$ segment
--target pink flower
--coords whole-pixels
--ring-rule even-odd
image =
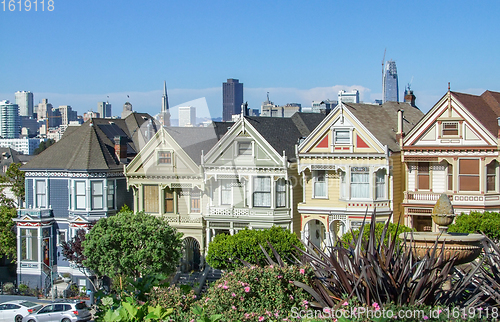
[[[224,289],[228,289],[228,286],[227,285],[223,285],[222,288]]]
[[[250,287],[248,286],[244,288],[244,290],[246,293],[250,292]]]
[[[232,309],[235,310],[236,310],[236,308],[233,304]]]
[[[259,321],[264,321],[265,319],[265,317],[264,316],[260,316],[258,320]]]
[[[430,319],[426,316],[423,317],[424,320],[427,320]]]
[[[280,275],[278,275],[277,278],[280,279],[283,277]]]
[[[348,306],[349,305],[347,301],[346,301],[341,305],[346,306]]]
[[[305,274],[305,269],[301,269],[299,270],[300,274]]]
[[[236,294],[234,293],[230,294],[234,297],[236,297]]]

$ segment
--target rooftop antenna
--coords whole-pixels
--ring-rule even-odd
[[[269,97],[269,92],[267,92],[267,101],[270,102]]]

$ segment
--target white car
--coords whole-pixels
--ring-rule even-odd
[[[23,300],[14,300],[16,301],[11,301],[0,303],[0,322],[22,322],[23,317],[36,312],[43,306],[29,301]]]

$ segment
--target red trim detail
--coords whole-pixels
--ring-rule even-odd
[[[357,140],[356,144],[358,148],[369,148],[368,144],[358,135],[357,136]]]
[[[316,147],[319,148],[327,148],[329,147],[329,143],[328,136],[327,134]]]

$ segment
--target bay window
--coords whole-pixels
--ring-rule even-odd
[[[346,186],[347,186],[346,181],[346,174],[344,171],[340,171],[340,198],[343,199],[348,199],[347,191]]]
[[[230,180],[224,179],[226,180],[221,180],[221,205],[231,205],[232,203],[232,185],[231,180]]]
[[[417,181],[417,186],[419,190],[429,190],[430,188],[430,174],[429,170],[430,166],[429,167],[429,162],[420,162],[419,164],[418,162]]]
[[[86,188],[85,181],[76,181],[75,184],[75,193],[76,201],[75,205],[77,210],[82,210],[86,209]]]
[[[159,204],[158,185],[145,185],[143,186],[144,190],[144,211],[147,213],[158,213],[159,211]]]
[[[193,189],[192,191],[191,189],[191,213],[200,213],[201,209],[201,191],[197,189]]]
[[[31,229],[21,228],[20,231],[21,235],[20,240],[21,238],[21,261],[38,261],[38,229]]]
[[[327,196],[327,190],[326,171],[324,170],[315,170],[317,171],[313,171],[314,188],[313,189],[314,198],[326,198]]]
[[[277,180],[276,185],[276,207],[286,207],[286,183],[285,179],[281,178],[282,179]]]
[[[376,180],[376,187],[375,185],[376,191],[376,199],[385,199],[386,189],[385,181],[386,179],[386,173],[385,169],[379,169],[376,173],[375,182]]]
[[[254,181],[253,204],[254,207],[271,207],[271,177],[254,177]]]
[[[369,167],[351,167],[351,199],[366,199],[370,198],[369,175]]]
[[[164,212],[167,213],[173,213],[174,211],[174,197],[173,190],[166,188],[164,194]]]
[[[36,208],[45,208],[47,207],[47,203],[46,196],[47,198],[46,191],[46,181],[44,180],[37,180],[35,181],[36,199]]]
[[[479,163],[479,159],[459,159],[459,187],[460,191],[480,191]]]
[[[101,181],[91,181],[91,194],[92,194],[91,198],[92,204],[91,206],[92,210],[99,210],[103,209],[103,182]]]
[[[495,192],[496,190],[496,173],[498,165],[498,162],[494,160],[489,164],[487,166],[487,192]]]

